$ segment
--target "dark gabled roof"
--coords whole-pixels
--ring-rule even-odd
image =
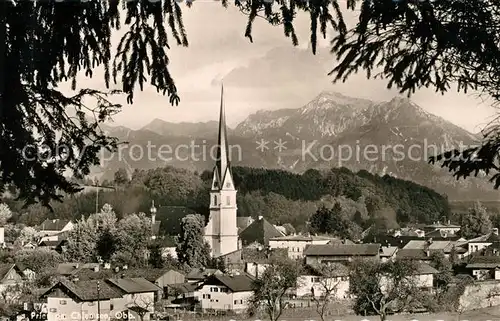
[[[57,273],[57,274],[64,275],[70,275],[75,271],[78,269],[79,265],[78,263],[59,263],[56,269]]]
[[[98,299],[106,299],[119,298],[122,296],[111,287],[104,282],[100,282],[99,287],[99,292],[97,291],[98,287],[98,280],[92,280],[84,281],[72,282],[64,280],[59,282],[40,296],[44,297],[48,295],[56,288],[62,289],[68,291],[82,301],[95,301]]]
[[[46,219],[40,226],[40,230],[43,231],[61,231],[70,221],[71,220],[59,219]]]
[[[301,273],[303,275],[325,276],[328,277],[337,277],[348,276],[349,274],[349,269],[346,265],[339,263],[331,262],[333,263],[328,263],[328,275],[324,275],[324,270],[322,270],[321,266],[317,265],[307,265],[303,266]]]
[[[123,278],[137,278],[141,277],[151,282],[155,282],[166,273],[172,270],[173,269],[140,269],[142,270],[136,269],[131,269],[133,270],[128,270],[122,271],[120,272]],[[177,271],[176,271],[174,272],[181,273]]]
[[[416,271],[418,275],[431,274],[439,274],[439,271],[434,268],[428,264],[423,262],[418,262],[418,263],[416,267]]]
[[[399,258],[407,259],[424,260],[429,260],[431,259],[430,255],[435,251],[437,252],[440,250],[430,250],[428,256],[426,251],[422,249],[400,249],[395,255]]]
[[[413,240],[428,240],[425,238],[414,236],[397,236],[381,234],[377,235],[372,235],[368,234],[363,240],[363,243],[378,243],[384,246],[397,246],[398,248],[402,248],[408,243]],[[457,235],[453,235],[455,236],[450,236],[445,238],[441,237],[432,237],[433,241],[455,241],[461,238]]]
[[[191,280],[203,280],[208,277],[214,274],[222,274],[221,270],[215,269],[214,269],[194,268],[186,275],[186,279]]]
[[[269,263],[271,259],[272,260],[276,258],[288,258],[288,249],[284,248],[266,249],[261,250],[252,248],[242,248],[242,258],[243,262],[263,264]]]
[[[186,282],[188,283],[184,283],[170,284],[166,286],[168,287],[178,291],[180,293],[190,293],[195,291],[198,286],[198,284],[196,283],[192,283]]]
[[[275,226],[270,223],[264,218],[259,218],[261,219],[256,220],[245,229],[239,233],[239,238],[241,239],[243,246],[246,246],[256,242],[266,246],[269,245],[269,239],[276,237],[284,236],[281,232],[277,230]]]
[[[308,245],[304,251],[304,256],[375,256],[379,254],[381,245],[379,244],[353,244],[355,245],[338,244],[332,245],[329,244],[325,245]]]
[[[468,243],[487,243],[491,242],[491,243],[500,241],[500,236],[493,233],[488,233],[488,234],[469,240]]]
[[[122,290],[124,292],[129,294],[133,293],[137,293],[154,292],[161,290],[159,287],[144,278],[120,278],[118,279],[108,279],[107,281],[111,284]]]
[[[99,267],[99,263],[59,263],[56,270],[58,274],[65,276],[74,275],[78,273],[82,270],[92,270],[97,267],[98,269]]]
[[[240,275],[213,275],[209,277],[205,280],[201,286],[206,285],[216,285],[221,284],[227,287],[230,291],[235,292],[244,292],[253,290],[253,278],[246,274]]]

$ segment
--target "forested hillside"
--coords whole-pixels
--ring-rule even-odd
[[[291,223],[298,231],[307,229],[307,222],[320,206],[332,207],[337,203],[341,206],[343,215],[349,219],[354,219],[361,229],[373,223],[374,219],[382,218],[391,225],[405,225],[409,223],[427,223],[450,217],[450,211],[447,199],[434,191],[409,181],[405,181],[388,176],[380,177],[364,171],[354,173],[345,168],[336,168],[326,171],[309,170],[301,175],[286,171],[240,167],[233,168],[234,178],[238,191],[238,216],[265,217],[274,224]],[[99,209],[105,203],[112,205],[119,218],[125,214],[143,212],[148,213],[153,199],[158,209],[157,219],[161,220],[163,234],[178,234],[179,219],[193,211],[208,216],[209,192],[211,173],[207,171],[201,174],[171,167],[148,170],[136,170],[130,179],[122,169],[115,174],[115,191],[99,191],[98,200]],[[16,214],[12,217],[12,221],[29,225],[39,224],[46,218],[69,218],[74,219],[96,212],[96,193],[90,192],[66,197],[62,203],[53,203],[53,213],[37,204],[24,209],[21,203],[12,199],[5,200]]]

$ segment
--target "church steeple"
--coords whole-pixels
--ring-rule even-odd
[[[224,91],[222,86],[221,93],[220,112],[218,142],[215,166],[214,169],[212,187],[210,193],[210,214],[209,219],[204,231],[204,236],[211,248],[211,253],[213,257],[218,257],[238,250],[237,206],[237,191],[234,184],[230,167],[230,159],[227,132],[224,101]]]
[[[214,171],[214,175],[217,175],[217,186],[219,189],[222,188],[222,184],[224,183],[226,174],[230,168],[229,153],[227,134],[226,121],[225,117],[224,90],[222,84],[221,89],[220,116],[219,123],[218,143],[216,158],[216,163]]]

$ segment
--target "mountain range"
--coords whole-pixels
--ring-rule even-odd
[[[227,129],[233,165],[272,168],[279,168],[300,173],[310,168],[321,169],[343,166],[355,171],[364,169],[378,175],[389,175],[402,179],[410,180],[432,188],[452,199],[498,199],[498,195],[484,177],[457,181],[446,169],[428,164],[428,157],[454,148],[478,144],[478,138],[464,129],[426,111],[407,98],[396,97],[389,101],[379,102],[347,96],[335,92],[323,91],[303,107],[274,110],[262,110],[250,115],[233,129]],[[132,130],[125,127],[104,127],[107,133],[129,144],[113,154],[104,153],[101,167],[92,169],[93,174],[109,180],[118,168],[126,168],[130,173],[135,169],[148,169],[169,165],[200,171],[213,169],[215,155],[211,157],[210,150],[217,146],[218,122],[212,121],[201,123],[173,123],[156,119],[139,130]]]

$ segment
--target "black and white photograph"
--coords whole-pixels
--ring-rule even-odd
[[[500,2],[490,0],[149,0],[0,0],[0,321],[500,321]]]

